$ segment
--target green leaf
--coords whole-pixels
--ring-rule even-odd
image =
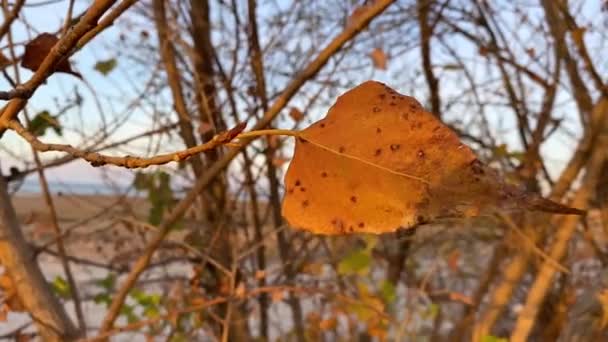
[[[150,318],[154,318],[158,316],[159,316],[159,310],[157,307],[149,306],[144,309],[143,313],[146,317]]]
[[[136,190],[141,191],[149,189],[150,184],[148,175],[142,172],[137,172],[133,181],[133,184]]]
[[[392,282],[388,281],[389,280],[384,280],[381,285],[380,288],[380,292],[386,304],[387,303],[391,303],[395,301],[396,297],[396,291],[395,287]]]
[[[113,273],[109,273],[106,277],[97,281],[97,285],[103,288],[108,291],[110,291],[114,288],[115,280],[116,282],[116,277]]]
[[[61,126],[57,119],[57,117],[52,115],[47,110],[43,110],[45,111],[40,112],[31,120],[28,128],[30,132],[37,136],[43,136],[48,128],[51,128],[57,135],[62,136],[62,131]]]
[[[59,276],[56,276],[52,283],[51,284],[54,291],[59,297],[64,298],[69,298],[71,293],[69,285],[66,281],[66,280]]]
[[[487,336],[483,336],[481,342],[506,342],[509,341],[505,338],[500,338],[495,336],[489,335],[485,335]]]
[[[160,295],[156,294],[153,294],[149,295],[142,291],[136,288],[132,290],[131,289],[130,295],[138,304],[145,307],[149,307],[158,306],[160,303]]]
[[[433,319],[439,314],[439,310],[440,308],[438,304],[434,303],[431,303],[427,311],[424,316],[427,318]]]
[[[109,306],[111,304],[112,300],[111,296],[107,293],[102,293],[95,295],[94,300],[94,302],[97,304],[104,304],[107,306]]]
[[[371,255],[370,251],[366,250],[356,250],[351,253],[345,258],[341,260],[338,266],[338,273],[342,275],[348,275],[355,274],[364,275],[369,271],[369,267],[371,263]]]
[[[133,323],[138,321],[138,317],[135,315],[133,306],[125,304],[121,307],[120,312],[120,314],[125,316],[127,319],[128,323]]]
[[[105,76],[107,76],[117,65],[117,61],[115,58],[111,58],[111,59],[100,61],[95,64],[94,69],[96,70]]]

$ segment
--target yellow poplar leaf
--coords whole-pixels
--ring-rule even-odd
[[[300,131],[296,140],[294,156],[285,177],[285,195],[282,206],[283,214],[292,226],[320,234],[379,233],[392,232],[401,227],[408,228],[440,218],[470,217],[488,213],[498,209],[526,209],[568,214],[582,214],[582,211],[558,204],[504,182],[495,171],[481,163],[470,148],[462,143],[454,132],[421,106],[414,98],[402,95],[381,83],[369,80],[340,96],[325,118]]]
[[[386,70],[387,66],[387,61],[388,59],[385,53],[382,49],[376,48],[370,53],[370,56],[373,62],[374,67],[382,70]]]

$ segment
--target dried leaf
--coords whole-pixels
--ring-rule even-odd
[[[8,66],[12,64],[10,60],[0,51],[0,70],[2,70],[6,68]]]
[[[370,56],[373,62],[374,67],[382,70],[386,70],[387,66],[387,62],[388,60],[387,56],[383,50],[378,48],[375,48],[370,54]]]
[[[304,113],[302,113],[299,109],[295,107],[291,107],[289,114],[290,117],[296,122],[297,122],[301,121],[304,117]]]
[[[419,104],[414,98],[401,95],[380,82],[368,81],[342,95],[324,118],[302,131],[296,141],[294,156],[285,177],[286,194],[282,206],[283,214],[291,225],[319,234],[376,233],[392,232],[401,227],[408,228],[440,218],[468,217],[492,212],[497,209],[526,209],[568,214],[582,214],[582,211],[563,206],[504,182],[495,171],[480,162],[470,148],[461,143],[457,135]]]
[[[461,257],[461,253],[459,249],[455,249],[448,255],[447,262],[449,268],[454,272],[458,271],[459,267],[459,262]]]
[[[21,66],[35,72],[40,66],[53,47],[59,40],[56,36],[50,33],[42,33],[28,43],[26,45],[24,54],[21,61]],[[67,58],[63,58],[55,67],[55,71],[67,73],[75,76],[79,78],[83,77],[77,72],[73,71]]]

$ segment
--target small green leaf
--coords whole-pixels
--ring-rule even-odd
[[[108,291],[113,290],[116,278],[116,277],[113,273],[109,273],[106,277],[97,281],[97,285],[103,288]]]
[[[344,275],[356,274],[363,275],[369,271],[369,267],[371,263],[371,256],[369,251],[365,250],[356,250],[351,253],[345,258],[341,260],[338,266],[338,270],[339,274]]]
[[[149,306],[144,309],[143,313],[146,317],[150,318],[154,318],[158,316],[160,312],[159,312],[158,308],[153,306]]]
[[[94,69],[96,70],[105,76],[109,74],[117,65],[117,61],[115,58],[111,58],[111,59],[100,61],[95,64]]]
[[[97,304],[104,304],[107,306],[111,305],[112,299],[108,293],[100,293],[96,295],[95,294],[94,301]]]
[[[392,282],[386,280],[384,281],[383,281],[380,288],[380,292],[386,304],[387,303],[393,303],[396,298],[396,291],[395,287]]]
[[[59,297],[64,298],[69,298],[71,293],[69,285],[62,277],[58,276],[57,275],[51,284],[54,291]]]
[[[62,136],[62,131],[61,126],[56,116],[51,115],[47,110],[38,113],[30,122],[29,127],[29,131],[38,136],[43,136],[48,128],[51,128],[57,135]]]
[[[432,303],[429,307],[427,312],[425,313],[425,317],[432,319],[433,319],[439,314],[439,310],[440,308],[438,304]]]

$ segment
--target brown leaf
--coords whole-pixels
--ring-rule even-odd
[[[59,40],[56,36],[50,33],[42,33],[28,43],[26,45],[24,54],[21,61],[21,66],[35,72],[40,66],[53,47]],[[55,67],[55,71],[67,73],[75,76],[79,78],[83,77],[77,72],[73,71],[67,58],[63,58]]]
[[[289,114],[290,117],[296,122],[297,122],[301,121],[304,117],[304,113],[302,113],[299,109],[295,107],[291,107]]]
[[[2,70],[6,68],[8,66],[12,64],[10,60],[0,51],[0,70]]]
[[[291,225],[319,234],[374,233],[392,232],[401,227],[408,228],[440,218],[467,217],[490,213],[497,209],[529,209],[560,213],[581,214],[578,210],[569,208],[523,191],[502,181],[496,172],[480,162],[470,148],[461,143],[457,135],[411,97],[401,95],[380,82],[368,81],[342,95],[324,118],[302,131],[296,141],[294,156],[285,177],[286,194],[282,206],[283,214]]]
[[[459,267],[458,265],[461,257],[461,253],[459,249],[455,249],[448,255],[447,262],[449,268],[453,271],[458,271]]]
[[[386,70],[387,66],[387,62],[388,60],[387,56],[383,50],[378,48],[375,48],[370,54],[370,56],[373,62],[374,67],[382,70]]]

